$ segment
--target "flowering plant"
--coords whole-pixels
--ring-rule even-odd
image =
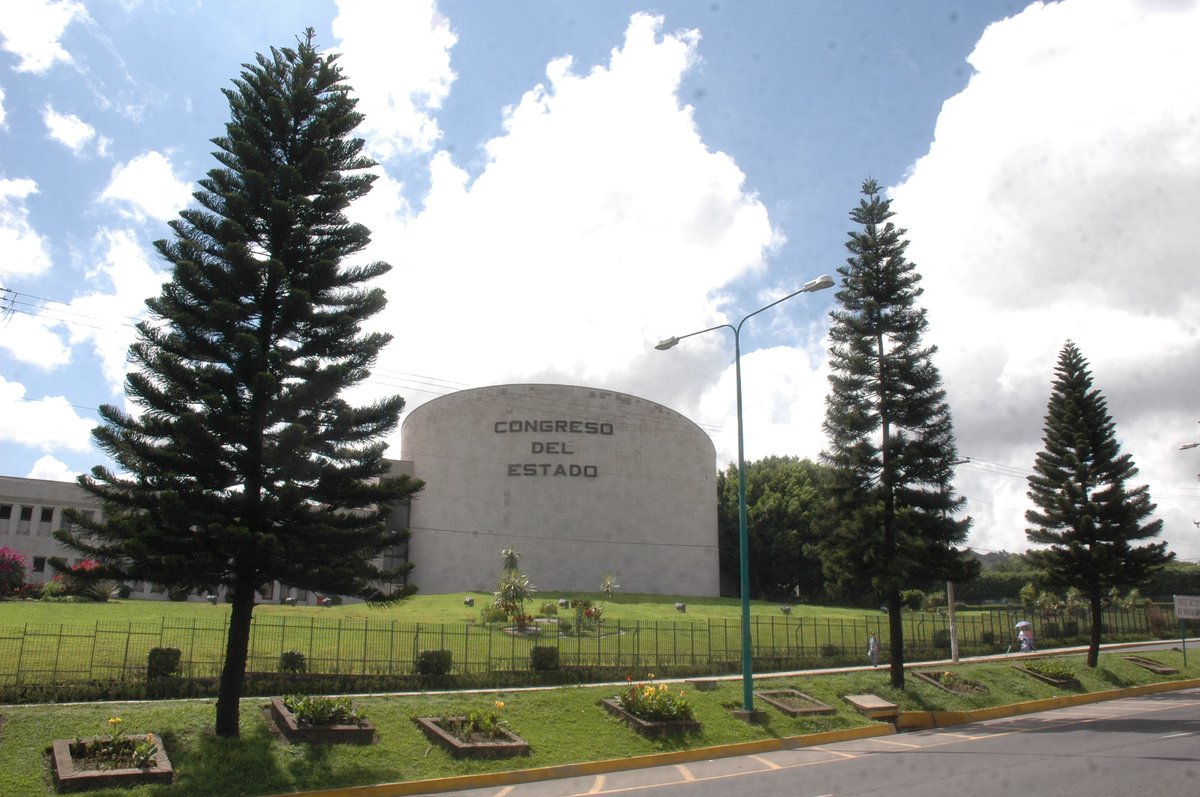
[[[684,690],[672,693],[667,684],[635,683],[629,678],[629,685],[618,697],[618,703],[621,709],[645,721],[673,721],[694,719],[692,705],[686,700]]]
[[[0,597],[8,597],[19,592],[24,582],[27,561],[21,554],[7,547],[0,547]]]
[[[158,750],[152,734],[127,736],[122,726],[124,721],[120,716],[113,716],[106,721],[111,734],[106,737],[98,737],[88,742],[78,737],[69,747],[72,758],[83,762],[88,768],[103,770],[118,769],[131,767],[146,768],[155,766],[155,760]]]
[[[490,709],[471,710],[462,715],[445,718],[439,724],[448,732],[465,742],[504,739],[508,737],[508,722],[500,715],[506,704],[498,699]]]
[[[366,718],[353,704],[349,697],[333,698],[309,695],[289,695],[283,697],[282,702],[300,723],[315,726],[357,724]]]

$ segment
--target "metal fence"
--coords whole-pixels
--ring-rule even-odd
[[[695,671],[732,672],[741,668],[740,620],[626,622],[614,619],[580,633],[561,633],[553,619],[538,620],[527,632],[503,626],[466,623],[442,624],[266,615],[253,619],[247,669],[251,672],[278,672],[281,653],[294,650],[305,654],[308,672],[347,675],[407,675],[413,673],[418,654],[424,650],[451,650],[453,674],[529,671],[533,646],[557,647],[561,667],[688,668]],[[143,679],[150,649],[171,646],[181,651],[181,676],[214,677],[220,674],[228,628],[225,620],[165,619],[156,623],[98,622],[89,627],[40,624],[0,628],[0,686]],[[885,648],[891,643],[886,614],[849,618],[805,618],[759,614],[751,617],[752,654],[760,670],[864,661],[868,634],[876,632]],[[1028,616],[1012,608],[958,614],[957,631],[962,655],[1003,652],[1012,642],[1016,621],[1029,619],[1040,649],[1084,642],[1091,626],[1087,615],[1043,614]],[[1178,626],[1171,606],[1104,610],[1105,639],[1172,637]],[[902,619],[906,659],[939,658],[949,654],[948,618],[944,614],[905,613]]]

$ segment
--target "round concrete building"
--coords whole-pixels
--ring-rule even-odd
[[[404,468],[426,483],[411,505],[409,558],[415,565],[409,580],[426,593],[493,590],[500,573],[500,551],[511,547],[521,552],[521,569],[540,590],[596,592],[605,574],[615,575],[623,592],[713,596],[719,592],[715,447],[707,434],[686,417],[655,402],[613,391],[566,385],[520,384],[466,390],[435,399],[413,410],[402,424],[401,443]]]

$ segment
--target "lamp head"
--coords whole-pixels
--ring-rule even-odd
[[[833,279],[828,275],[822,275],[805,283],[803,290],[805,292],[813,292],[831,287],[834,283]]]
[[[679,338],[674,336],[660,341],[655,347],[656,350],[664,351],[672,348],[679,343]]]

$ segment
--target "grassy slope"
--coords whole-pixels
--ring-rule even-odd
[[[0,748],[0,794],[22,797],[54,794],[44,751],[52,739],[103,733],[108,716],[121,715],[130,731],[153,730],[163,735],[178,775],[173,786],[91,792],[102,797],[263,795],[296,790],[400,781],[631,756],[676,749],[791,736],[870,723],[849,709],[840,696],[869,691],[910,710],[963,710],[1056,696],[1062,692],[1014,670],[1007,661],[957,666],[954,672],[989,685],[989,694],[957,698],[911,677],[904,692],[891,689],[884,668],[827,676],[789,676],[761,681],[762,688],[797,688],[839,709],[835,717],[791,718],[770,709],[768,723],[753,727],[733,718],[729,710],[740,705],[740,681],[723,682],[716,691],[687,691],[704,729],[697,735],[669,740],[645,740],[598,707],[598,700],[616,693],[614,686],[460,695],[433,694],[360,698],[359,702],[378,729],[378,743],[368,747],[339,746],[329,747],[285,746],[272,738],[261,716],[262,699],[243,702],[241,741],[218,740],[211,735],[213,704],[205,700],[111,705],[0,707],[4,723]],[[494,761],[458,761],[427,742],[411,720],[418,716],[438,716],[491,705],[496,699],[505,701],[504,714],[513,729],[533,746],[529,758]],[[1165,680],[1110,654],[1104,654],[1097,670],[1087,670],[1081,656],[1063,657],[1074,667],[1086,692]],[[1168,650],[1147,656],[1182,669],[1182,655]],[[1200,677],[1200,663],[1193,657],[1180,677]]]

